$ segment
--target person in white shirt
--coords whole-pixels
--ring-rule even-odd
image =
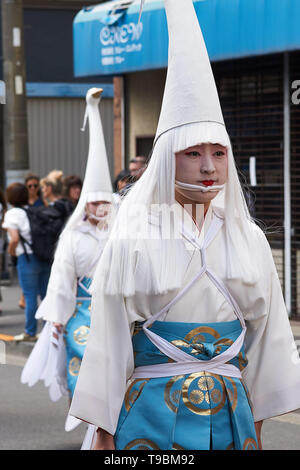
[[[18,277],[25,299],[25,332],[13,337],[17,341],[36,341],[37,325],[37,321],[35,315],[38,305],[38,296],[42,299],[45,297],[51,268],[51,264],[47,262],[39,260],[32,251],[31,244],[32,243],[30,225],[25,208],[28,207],[28,190],[25,184],[17,183],[13,183],[7,187],[6,192],[7,201],[13,207],[5,213],[4,221],[2,227],[7,230],[9,243],[8,252],[11,256],[17,257],[17,267]]]

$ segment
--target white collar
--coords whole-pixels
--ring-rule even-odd
[[[79,231],[82,233],[88,233],[98,240],[102,240],[108,238],[108,230],[99,230],[97,226],[91,224],[90,222],[82,220],[77,226],[75,230]]]

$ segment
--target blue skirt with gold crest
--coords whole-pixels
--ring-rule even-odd
[[[206,450],[211,449],[226,450],[235,449],[253,450],[258,448],[253,417],[246,387],[241,379],[205,372],[184,375],[155,378],[135,379],[128,387],[119,418],[115,439],[116,450],[178,450],[182,449],[195,450]],[[239,320],[234,321],[204,324],[169,322],[156,321],[152,326],[151,330],[191,355],[203,360],[208,360],[225,351],[238,337],[242,330]],[[133,337],[133,345],[136,367],[154,364],[162,364],[170,361],[145,335],[139,323]],[[239,354],[229,362],[242,370],[248,364],[243,347]]]
[[[67,366],[67,382],[69,393],[72,398],[74,391],[79,373],[81,363],[87,342],[88,335],[90,330],[90,315],[91,297],[85,289],[78,284],[77,291],[76,309],[73,315],[66,325],[64,337],[66,346]],[[87,290],[91,283],[91,278],[84,277],[81,282]]]

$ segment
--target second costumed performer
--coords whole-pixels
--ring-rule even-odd
[[[74,391],[90,328],[90,311],[91,297],[88,289],[90,285],[97,265],[108,237],[113,218],[113,195],[99,108],[102,89],[91,88],[88,92],[86,98],[87,103],[86,116],[89,121],[90,141],[86,172],[80,198],[76,208],[60,237],[52,268],[46,295],[37,312],[36,318],[41,318],[47,322],[22,372],[21,381],[31,386],[39,380],[44,380],[45,384],[49,389],[50,398],[56,402],[63,394],[68,394],[71,400]],[[66,430],[72,429],[78,422],[69,417],[66,423]]]

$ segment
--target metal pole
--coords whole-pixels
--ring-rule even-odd
[[[6,184],[16,181],[23,181],[25,173],[29,167],[27,125],[26,92],[25,58],[24,47],[23,20],[23,0],[1,0],[2,31],[3,53],[3,66],[4,80],[6,85],[7,103],[4,109],[4,162],[6,173]]]
[[[289,317],[291,314],[291,199],[290,176],[290,84],[289,61],[289,55],[287,51],[284,54],[284,235],[284,255],[285,290],[285,302]]]

